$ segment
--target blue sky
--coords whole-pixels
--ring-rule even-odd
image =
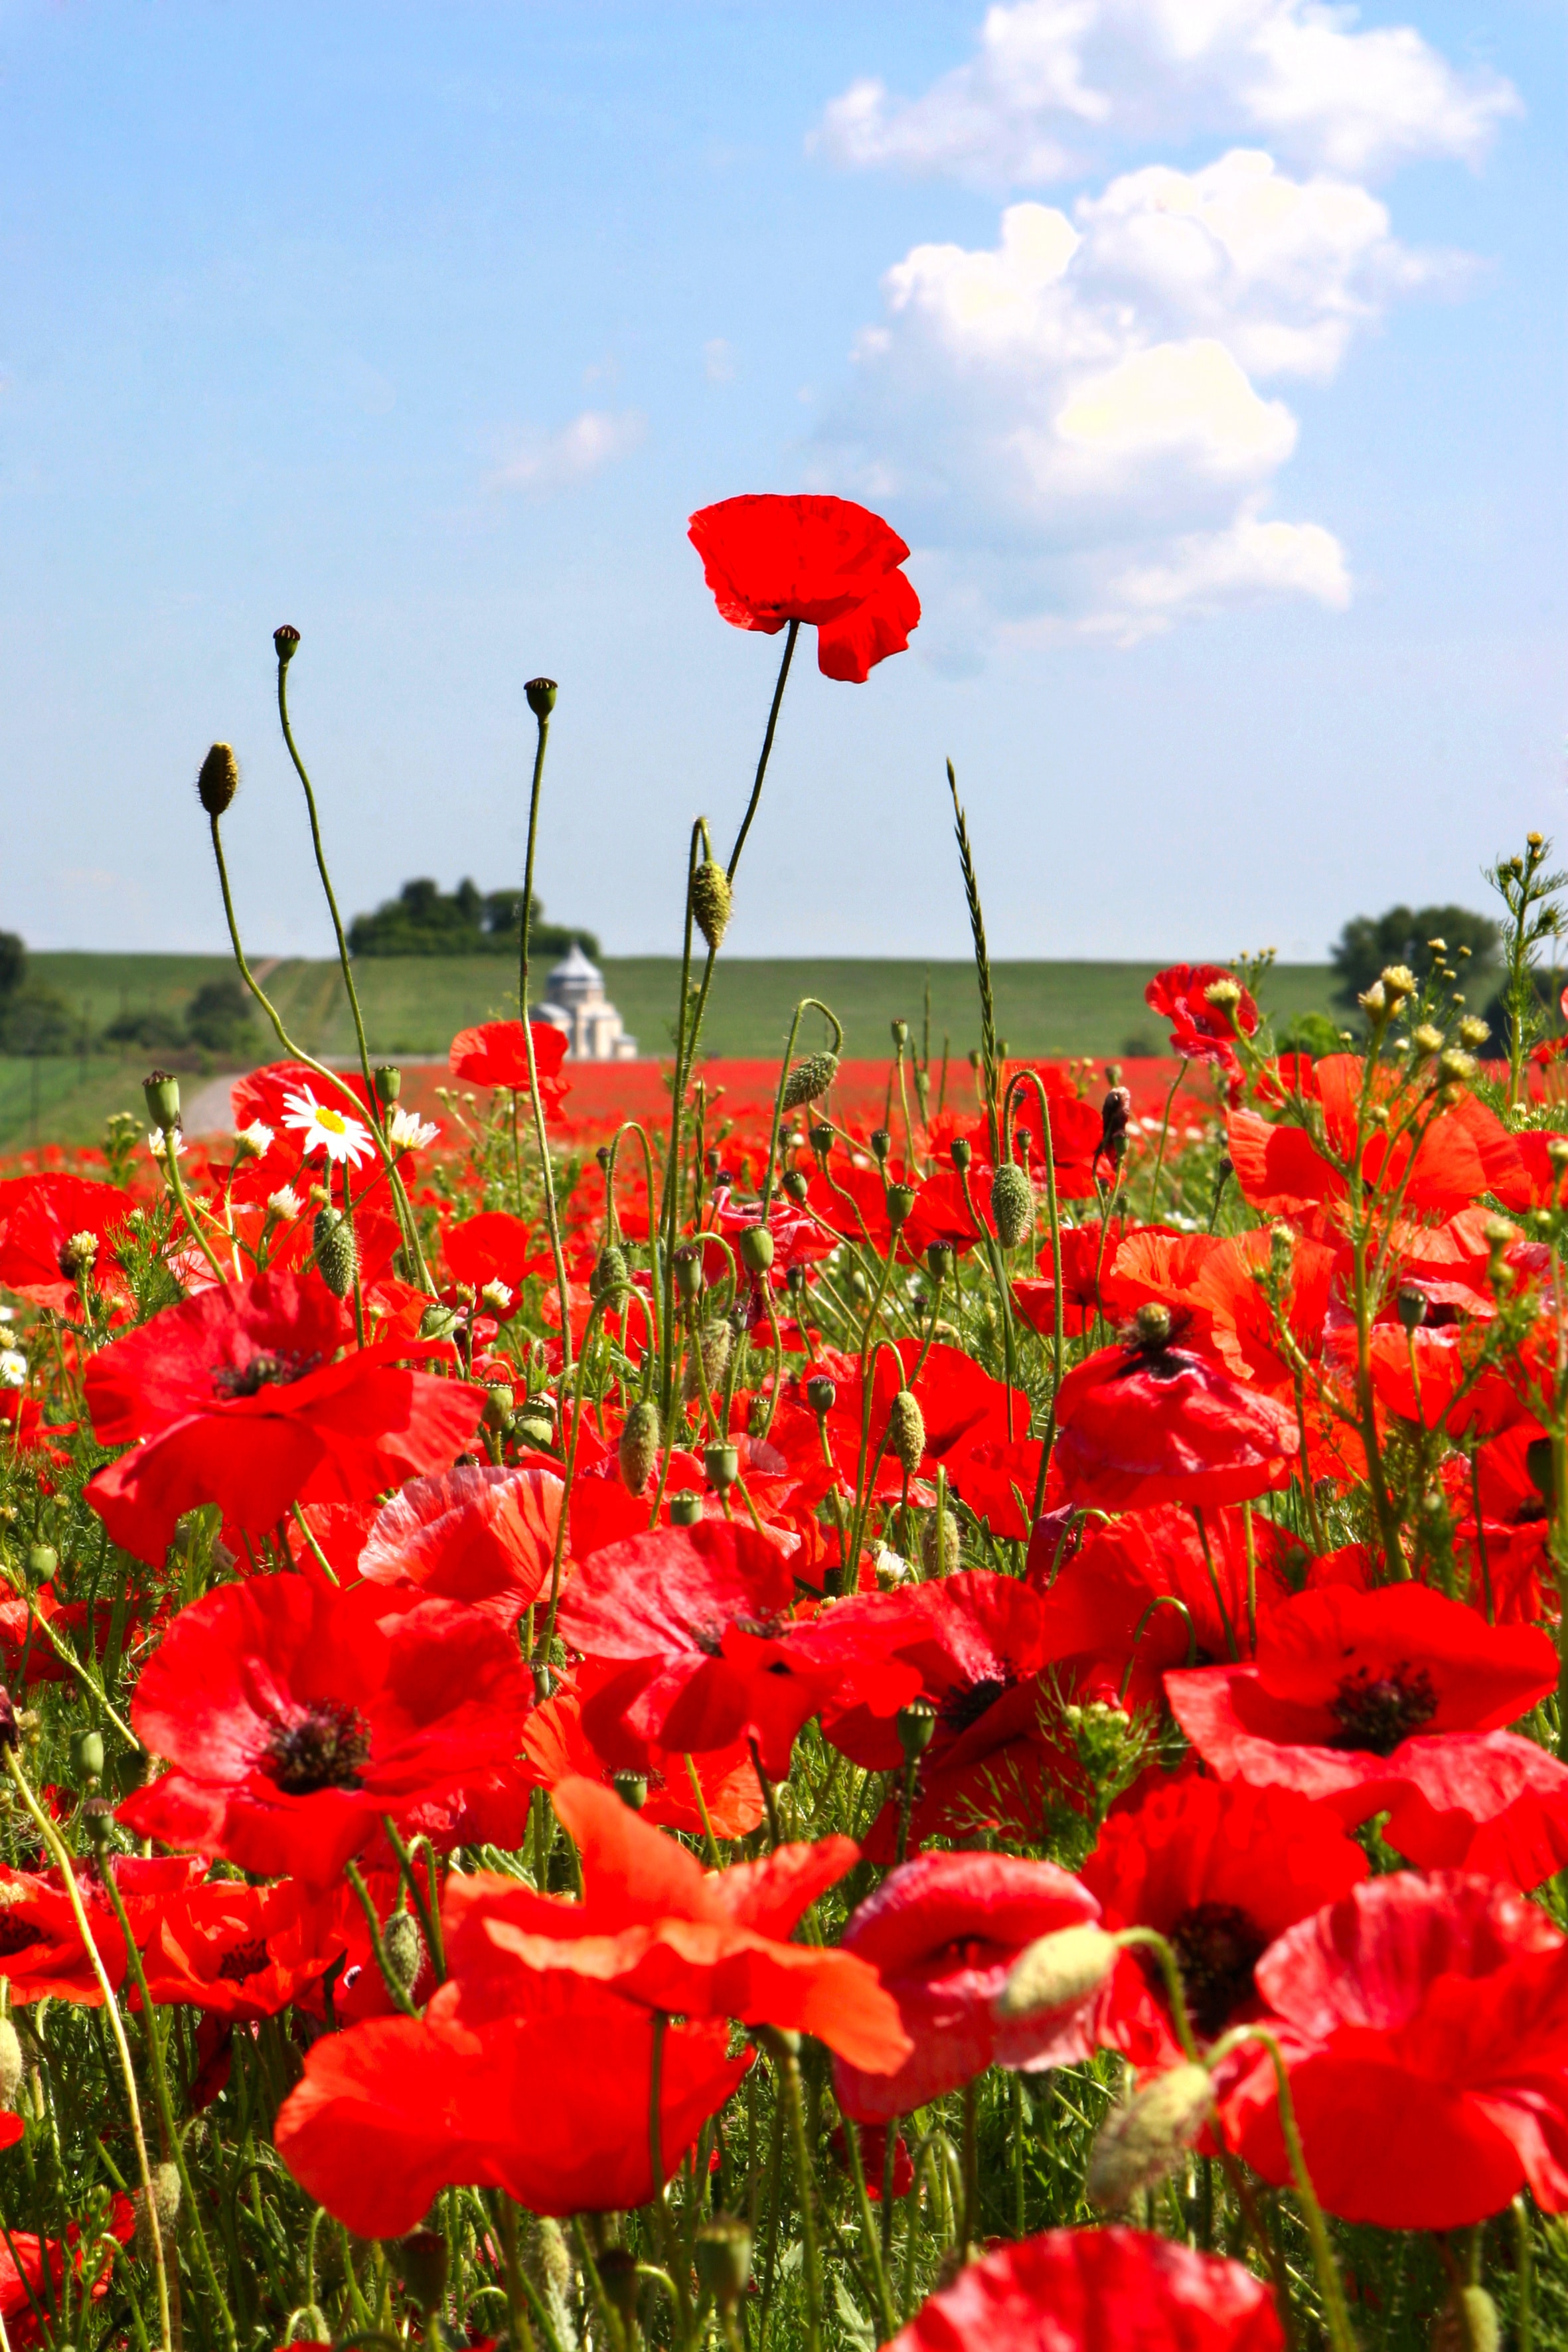
[[[1345,917],[1405,898],[1480,901],[1479,866],[1531,826],[1563,832],[1564,25],[1546,0],[1328,10],[1305,0],[1035,0],[978,5],[509,5],[0,3],[0,921],[40,947],[218,948],[223,923],[191,779],[214,736],[236,742],[245,783],[227,827],[245,928],[257,952],[321,951],[328,938],[272,706],[271,628],[302,629],[290,691],[342,901],[366,908],[415,872],[500,887],[519,872],[531,673],[560,678],[540,867],[545,905],[625,953],[673,950],[690,816],[729,837],[746,793],[778,647],[716,617],[683,529],[695,506],[744,489],[834,488],[878,506],[910,541],[926,616],[911,649],[855,688],[797,666],[730,938],[736,952],[963,954],[967,935],[944,810],[943,758],[956,761],[1000,956],[1320,955]]]

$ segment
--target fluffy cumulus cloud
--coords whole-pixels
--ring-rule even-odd
[[[827,107],[814,143],[824,156],[845,166],[893,165],[917,173],[952,173],[983,184],[1026,186],[1078,175],[1108,138],[1173,141],[1204,135],[1260,137],[1291,162],[1355,175],[1374,175],[1422,155],[1478,161],[1501,117],[1519,109],[1512,87],[1490,71],[1458,72],[1411,26],[1360,27],[1357,9],[1312,0],[1021,0],[986,11],[975,56],[916,99],[897,97],[877,78],[859,80]]]
[[[490,477],[490,488],[542,497],[584,483],[638,447],[646,436],[646,419],[638,411],[608,412],[586,409],[565,425],[552,432],[532,427],[516,436],[506,460]]]

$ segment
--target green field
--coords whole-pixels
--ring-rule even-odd
[[[979,1038],[974,974],[969,962],[721,959],[705,1033],[710,1054],[739,1058],[776,1056],[783,1048],[795,1003],[809,993],[830,1003],[845,1025],[847,1056],[878,1057],[888,1050],[889,1022],[904,1017],[919,1044],[929,982],[932,1053],[963,1056]],[[1163,1052],[1166,1032],[1142,1001],[1150,963],[1082,962],[1000,963],[994,967],[998,1030],[1014,1054],[1102,1056]],[[355,969],[372,1052],[411,1058],[442,1055],[458,1028],[516,1011],[505,959],[487,957],[366,959]],[[0,1058],[0,1149],[32,1141],[95,1141],[110,1110],[138,1108],[147,1055],[138,1049],[125,1057],[51,1058],[34,1064]],[[123,1010],[182,1010],[201,982],[233,970],[225,957],[73,954],[35,954],[29,968],[79,1010],[94,1034]],[[336,964],[289,959],[258,969],[292,1035],[315,1055],[343,1055],[353,1051],[352,1021]],[[605,959],[606,989],[646,1055],[668,1053],[679,967],[668,958]],[[1281,1024],[1301,1012],[1329,1010],[1331,973],[1327,966],[1277,968],[1265,990],[1265,1005]],[[276,1048],[258,1022],[253,1060],[264,1061]]]

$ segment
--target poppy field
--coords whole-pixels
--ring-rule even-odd
[[[829,1002],[780,1007],[790,1047],[768,1085],[726,1086],[702,1048],[709,999],[798,659],[852,688],[906,648],[921,611],[894,530],[839,499],[762,497],[704,509],[689,534],[722,620],[779,639],[754,776],[691,831],[674,1054],[643,1118],[578,1117],[561,1032],[521,1018],[460,1032],[437,1097],[370,1055],[344,1073],[303,1050],[252,970],[222,835],[238,764],[215,743],[196,785],[237,965],[278,1050],[233,1088],[233,1134],[187,1142],[175,1077],[148,1075],[146,1123],[114,1120],[100,1151],[23,1158],[0,1183],[0,2347],[512,2347],[512,2352],[1269,2352],[1568,2344],[1568,1092],[1537,982],[1568,883],[1538,835],[1491,869],[1504,929],[1504,1060],[1441,941],[1426,981],[1390,965],[1333,1054],[1279,1050],[1266,961],[1151,973],[1144,999],[1171,1057],[1155,1074],[1009,1057],[998,1030],[983,907],[986,861],[950,766],[953,874],[973,932],[980,1053],[948,1076],[901,1019],[876,1078],[853,1084]],[[298,632],[276,632],[279,711],[341,944],[321,805],[287,706]],[[531,680],[526,909],[552,718],[573,687]]]

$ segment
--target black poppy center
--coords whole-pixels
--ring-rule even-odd
[[[938,1709],[939,1721],[954,1734],[962,1734],[977,1723],[1005,1693],[1011,1685],[1011,1676],[983,1676],[971,1683],[951,1689],[941,1700]]]
[[[213,1370],[212,1385],[221,1394],[231,1398],[256,1395],[264,1386],[292,1384],[317,1368],[321,1360],[319,1355],[302,1356],[263,1350],[253,1356],[243,1366],[221,1366]]]
[[[289,1794],[308,1795],[331,1788],[355,1789],[371,1751],[371,1731],[357,1710],[346,1703],[324,1699],[312,1705],[290,1719],[277,1724],[264,1749],[263,1767],[279,1789]]]
[[[264,1939],[256,1938],[237,1945],[225,1954],[217,1968],[216,1974],[222,1979],[237,1982],[244,1982],[268,1967],[269,1955]]]
[[[1217,1903],[1202,1903],[1183,1913],[1168,1931],[1168,1939],[1179,1963],[1189,2011],[1195,2026],[1206,2040],[1219,2035],[1235,2009],[1254,1995],[1253,1969],[1269,1940],[1245,1912],[1237,1906]]]
[[[11,1956],[26,1949],[43,1940],[43,1931],[19,1916],[15,1910],[0,1910],[0,1957]]]
[[[1361,1750],[1385,1757],[1435,1717],[1439,1703],[1427,1671],[1402,1661],[1377,1674],[1363,1666],[1342,1681],[1329,1709],[1341,1729],[1328,1743],[1335,1748]]]

